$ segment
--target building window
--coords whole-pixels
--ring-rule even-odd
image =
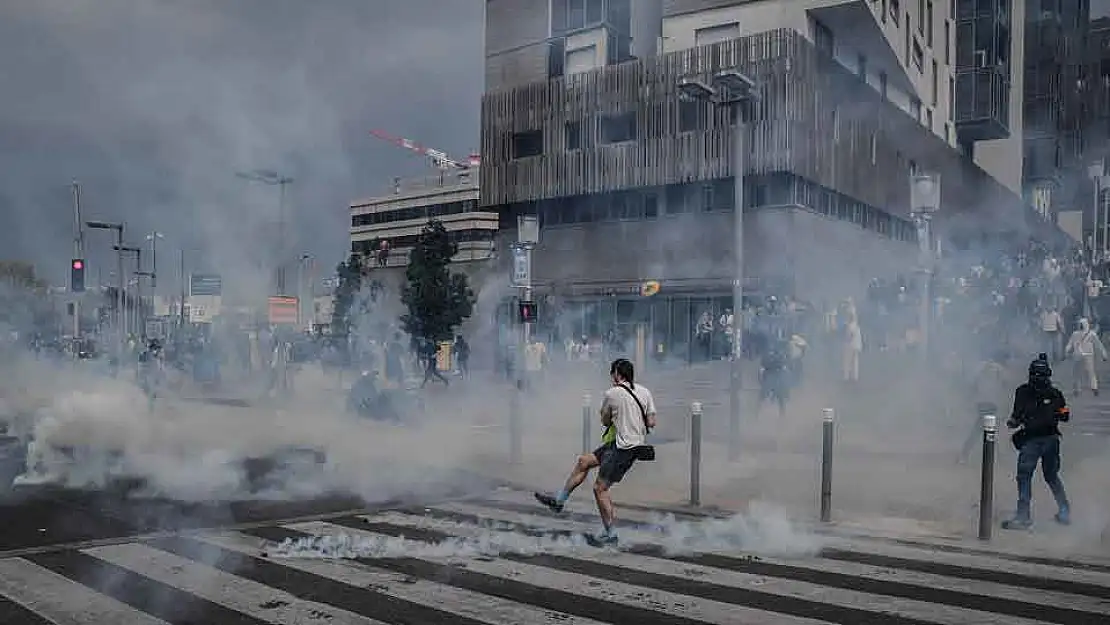
[[[951,20],[945,20],[944,25],[944,56],[946,65],[951,65],[952,62],[951,57]]]
[[[658,215],[658,196],[654,193],[649,193],[644,196],[644,217],[648,219],[655,219]]]
[[[933,129],[933,110],[930,108],[925,108],[925,125],[931,132]]]
[[[919,42],[915,38],[912,43],[912,59],[915,66],[919,73],[924,73],[924,61],[923,50]]]
[[[909,172],[911,176],[915,175],[918,173],[916,161],[910,159],[908,162]]]
[[[857,71],[858,75],[865,83],[867,78],[867,57],[862,54],[858,54]]]
[[[701,118],[706,104],[698,100],[681,99],[679,103],[678,116],[679,114],[679,132],[688,132],[701,129]]]
[[[931,67],[931,84],[932,104],[935,108],[939,101],[939,77],[938,79],[939,67],[937,61],[933,59]]]
[[[888,98],[888,77],[886,72],[879,72],[879,91],[881,95],[884,99]]]
[[[917,13],[918,30],[923,35],[925,31],[925,8],[926,0],[918,0]]]
[[[899,24],[900,14],[900,0],[889,0],[889,12],[893,22],[897,25]]]
[[[814,19],[812,21],[814,44],[819,51],[830,56],[835,55],[835,43],[832,31],[818,20]]]
[[[548,75],[549,79],[563,76],[565,68],[565,39],[561,38],[555,38],[548,43]]]
[[[513,159],[521,159],[540,155],[543,151],[543,134],[541,130],[532,130],[523,132],[514,133],[512,137],[512,149]]]
[[[933,8],[933,4],[931,0],[926,2],[925,17],[925,31],[926,43],[931,49],[934,43]]]
[[[574,150],[578,150],[584,147],[583,136],[583,125],[581,121],[575,121],[571,122],[567,122],[565,126],[565,134],[566,150],[570,151]]]
[[[837,108],[833,108],[830,113],[830,122],[834,143],[838,143],[840,139],[839,117]]]
[[[872,132],[870,139],[870,152],[871,164],[873,165],[877,164],[878,140],[878,132]]]
[[[583,29],[586,23],[585,16],[585,0],[564,0],[568,6],[567,30]]]
[[[909,112],[912,117],[916,120],[920,122],[921,118],[921,102],[919,98],[913,97],[910,101]]]
[[[618,143],[637,140],[637,126],[635,113],[630,112],[628,113],[602,117],[601,122],[601,137],[602,143],[607,144]]]
[[[602,0],[585,0],[585,25],[591,25],[600,23],[602,21],[603,11],[603,4]]]
[[[702,28],[695,30],[695,46],[699,47],[739,38],[740,36],[740,27],[738,22],[731,22]]]
[[[956,109],[955,105],[956,101],[956,89],[955,80],[953,77],[949,77],[949,91],[948,95],[949,115],[950,118],[954,118],[956,113]]]

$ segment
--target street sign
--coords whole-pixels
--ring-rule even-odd
[[[530,264],[531,260],[529,252],[524,246],[513,247],[513,263],[512,286],[520,288],[529,288],[531,285],[531,268]]]
[[[298,322],[298,301],[296,297],[278,296],[271,296],[269,299],[269,323],[272,325],[296,325]]]
[[[190,295],[222,295],[222,281],[221,276],[214,274],[191,274],[190,279]]]

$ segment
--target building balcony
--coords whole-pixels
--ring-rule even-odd
[[[956,104],[955,125],[961,142],[970,142],[1004,139],[1010,136],[1009,122],[1011,87],[1009,76],[999,67],[980,67],[958,70],[956,78]]]

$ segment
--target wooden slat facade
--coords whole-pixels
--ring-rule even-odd
[[[779,29],[716,44],[600,68],[572,76],[486,93],[482,106],[482,205],[497,206],[553,198],[731,177],[733,169],[732,143],[734,129],[726,109],[707,105],[700,130],[679,132],[680,102],[677,86],[682,77],[697,76],[708,81],[716,71],[736,68],[755,79],[759,96],[750,109],[745,168],[748,175],[788,171],[898,216],[907,216],[910,163],[941,174],[946,218],[976,217],[1015,231],[1049,228],[1015,195],[830,58],[795,30]],[[636,141],[603,145],[600,138],[602,117],[631,112],[636,116]],[[513,159],[514,133],[541,130],[544,148],[539,156]],[[566,150],[566,125],[578,121],[587,137],[581,149]]]

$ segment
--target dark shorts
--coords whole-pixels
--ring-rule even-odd
[[[594,450],[593,454],[599,463],[598,479],[610,485],[619,483],[636,461],[636,449],[621,449],[616,447],[615,443],[607,443]]]

